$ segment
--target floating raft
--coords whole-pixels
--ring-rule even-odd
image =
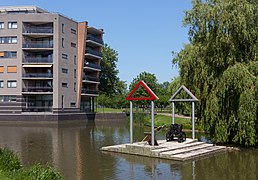
[[[185,142],[181,143],[179,143],[176,141],[166,142],[166,140],[158,140],[158,146],[151,146],[146,142],[136,142],[132,144],[124,144],[102,147],[101,150],[104,151],[122,153],[129,154],[138,155],[157,158],[168,159],[173,160],[184,161],[192,159],[217,153],[219,153],[227,151],[227,147],[225,146],[218,146],[211,144],[210,144],[187,138]]]

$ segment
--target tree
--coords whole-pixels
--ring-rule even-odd
[[[155,75],[144,71],[145,72],[140,73],[136,78],[135,77],[129,86],[129,90],[132,91],[132,90],[137,84],[140,80],[143,80],[155,94],[158,86],[157,79]],[[134,96],[140,97],[138,96],[147,97],[150,95],[144,90],[144,89],[140,87],[135,93]],[[150,102],[146,101],[136,101],[137,106],[141,105],[143,108],[150,105]]]
[[[101,61],[101,71],[99,76],[100,80],[100,83],[99,88],[100,94],[104,94],[108,96],[114,96],[115,94],[119,94],[123,93],[126,89],[126,86],[125,81],[121,81],[118,76],[119,70],[118,72],[116,63],[118,62],[118,54],[116,51],[106,44],[105,44],[102,49],[103,58]]]
[[[201,120],[204,127],[209,131],[211,136],[215,142],[232,142],[243,145],[255,145],[258,134],[258,89],[258,53],[258,40],[257,36],[258,12],[257,2],[252,0],[208,0],[204,1],[200,0],[193,0],[193,6],[192,10],[187,11],[184,21],[185,25],[189,27],[189,34],[190,44],[186,45],[182,51],[174,58],[174,63],[179,63],[181,82],[187,86],[199,99],[199,103],[197,103],[197,113]]]

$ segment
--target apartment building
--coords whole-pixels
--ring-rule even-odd
[[[94,112],[94,101],[98,94],[98,90],[100,66],[100,62],[102,58],[101,49],[103,45],[103,30],[88,26],[88,22],[79,22],[57,13],[52,13],[34,6],[11,6],[9,7],[0,7],[0,114],[58,114],[71,113]]]

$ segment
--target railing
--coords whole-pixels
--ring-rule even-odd
[[[90,34],[87,35],[87,40],[91,40],[98,43],[103,45],[104,44],[103,40],[94,36]]]
[[[98,77],[88,76],[84,76],[83,79],[84,80],[92,81],[99,82],[99,78]]]
[[[85,67],[90,67],[92,68],[99,69],[100,71],[101,67],[102,66],[92,63],[90,63],[86,61],[84,64],[85,64]]]
[[[24,43],[22,47],[25,48],[53,48],[53,44],[52,43],[48,43],[41,41],[43,42],[38,41],[40,42],[32,42]]]
[[[41,78],[53,78],[53,74],[51,73],[26,73],[21,76],[23,77],[31,77],[34,78],[32,77]]]
[[[91,49],[90,48],[86,48],[86,53],[92,54],[97,56],[102,57],[102,53]]]
[[[29,86],[31,87],[26,87],[21,90],[24,92],[53,92],[53,87],[46,87],[42,86],[44,87],[36,86]]]
[[[83,94],[96,94],[97,96],[98,92],[99,91],[94,90],[82,89],[81,92]]]
[[[29,107],[24,107],[22,108],[22,112],[52,112],[52,106],[47,107],[43,106],[27,106]]]
[[[24,57],[23,59],[23,63],[53,63],[53,58],[51,57]]]
[[[25,27],[23,31],[23,33],[47,33],[52,34],[53,32],[53,27]]]

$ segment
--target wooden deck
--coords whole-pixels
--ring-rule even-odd
[[[192,159],[217,153],[219,153],[227,151],[227,147],[225,146],[217,146],[215,145],[202,142],[198,142],[197,140],[188,139],[188,137],[185,142],[181,143],[176,142],[178,141],[166,142],[166,140],[158,140],[158,146],[151,146],[146,142],[138,142],[131,144],[124,144],[102,147],[101,150],[104,151],[123,153],[137,155],[151,157],[166,159],[176,160],[180,161],[184,161]]]

